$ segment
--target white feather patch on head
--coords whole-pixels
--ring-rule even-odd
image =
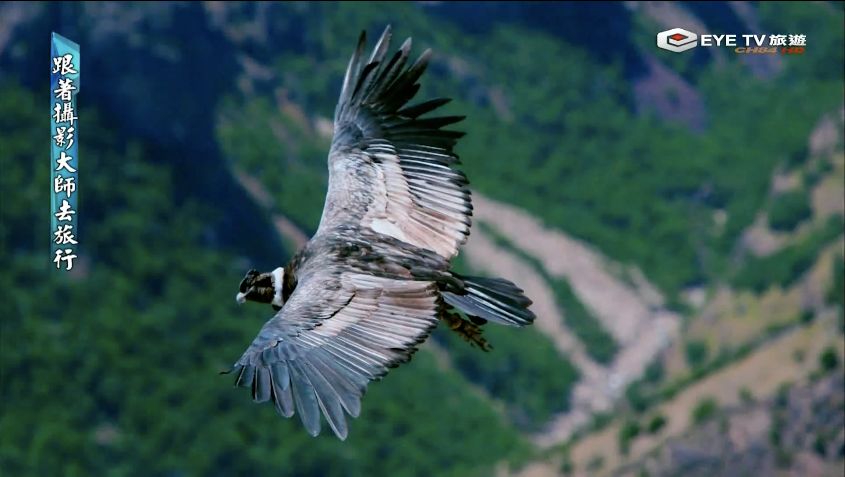
[[[283,306],[282,286],[283,286],[284,271],[283,267],[278,267],[272,272],[274,289],[275,291],[273,300],[272,304],[279,307]]]
[[[236,301],[238,304],[242,304],[246,302],[245,294],[241,292],[239,292],[236,296]]]

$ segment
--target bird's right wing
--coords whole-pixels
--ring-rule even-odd
[[[461,120],[462,116],[424,117],[446,103],[449,99],[435,99],[412,106],[408,105],[420,87],[418,80],[425,70],[430,56],[428,50],[409,67],[410,38],[390,59],[387,55],[391,34],[388,26],[368,60],[362,56],[366,39],[363,32],[347,70],[335,115],[333,140],[329,158],[329,186],[318,233],[327,233],[340,226],[351,225],[370,230],[434,252],[448,260],[455,256],[469,234],[472,205],[465,175],[453,167],[460,161],[452,148],[463,133],[442,128]]]
[[[233,368],[237,385],[251,388],[253,399],[258,402],[272,400],[281,416],[291,417],[296,410],[308,432],[316,436],[320,430],[320,410],[338,437],[344,440],[348,431],[345,413],[356,418],[360,411],[360,400],[369,382],[381,378],[389,369],[407,360],[436,324],[440,301],[437,287],[433,282],[401,280],[377,277],[352,271],[337,272],[322,270],[309,275],[301,282],[280,311],[264,325],[258,335]]]

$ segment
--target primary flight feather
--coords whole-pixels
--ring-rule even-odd
[[[460,116],[429,116],[449,99],[434,99],[410,106],[430,57],[429,49],[409,65],[410,38],[394,54],[387,56],[392,32],[387,27],[368,58],[363,57],[367,37],[362,33],[345,75],[334,117],[334,136],[328,157],[329,185],[321,221],[315,234],[287,265],[267,273],[247,272],[236,298],[240,304],[247,300],[271,304],[277,311],[232,368],[238,386],[249,387],[255,402],[272,401],[280,414],[288,418],[297,413],[309,434],[318,435],[322,415],[339,439],[348,435],[347,415],[357,418],[362,407],[360,402],[369,382],[383,377],[389,369],[407,361],[440,320],[472,344],[488,349],[479,326],[489,321],[520,327],[535,320],[523,291],[507,280],[462,276],[450,270],[450,262],[469,235],[472,205],[465,175],[455,167],[460,161],[452,149],[463,133],[443,128],[464,119]]]

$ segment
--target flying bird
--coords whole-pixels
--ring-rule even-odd
[[[322,415],[340,440],[348,436],[347,416],[358,417],[367,384],[384,376],[389,369],[406,362],[441,320],[468,342],[488,350],[480,326],[488,322],[519,327],[532,323],[535,317],[522,290],[508,280],[465,276],[450,270],[450,263],[470,234],[471,199],[465,174],[455,167],[460,161],[453,149],[462,132],[444,129],[464,116],[430,116],[450,99],[433,99],[410,106],[430,58],[430,49],[409,65],[410,37],[393,55],[388,56],[391,31],[388,26],[368,57],[364,56],[366,33],[362,33],[345,75],[334,117],[334,135],[328,156],[329,184],[321,220],[315,235],[284,266],[263,274],[251,269],[241,282],[235,300],[271,304],[276,312],[231,369],[236,385],[249,388],[255,402],[271,401],[284,418],[297,414],[310,435],[320,433]]]

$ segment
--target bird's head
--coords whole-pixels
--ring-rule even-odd
[[[243,304],[247,300],[261,303],[272,304],[275,309],[279,309],[283,305],[282,290],[282,285],[284,274],[284,269],[280,267],[271,272],[265,273],[260,273],[255,270],[249,270],[239,285],[239,291],[236,296],[236,300],[238,304]]]

